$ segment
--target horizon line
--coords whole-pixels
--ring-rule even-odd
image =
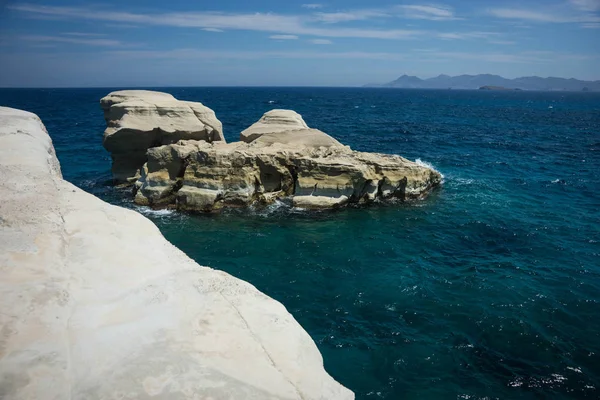
[[[37,86],[26,87],[20,86],[0,86],[0,90],[75,90],[94,89],[125,90],[148,90],[159,89],[182,88],[192,88],[196,89],[203,88],[220,88],[241,89],[245,88],[258,89],[288,89],[303,88],[308,89],[312,88],[325,89],[345,89],[398,90],[421,91],[446,91],[450,90],[459,91],[472,91],[483,92],[478,88],[412,88],[400,87],[378,86],[369,86],[370,84],[356,86],[330,86],[320,85],[292,86],[288,85],[274,86],[250,85],[177,85],[155,86],[144,85],[124,86]],[[584,92],[580,90],[569,90],[557,89],[553,90],[529,89],[521,89],[516,92],[575,93],[600,93],[597,91]],[[587,81],[590,82],[600,82],[600,81]],[[564,80],[569,78],[560,78]]]
[[[600,83],[600,79],[593,80],[589,80],[571,77],[528,75],[530,76],[521,76],[514,78],[506,78],[501,75],[489,73],[450,75],[443,73],[436,75],[425,77],[421,77],[404,73],[391,81],[381,82],[383,83],[370,82],[353,85],[321,85],[317,84],[299,85],[263,85],[259,84],[255,85],[251,84],[241,85],[159,85],[150,85],[137,84],[131,85],[105,85],[97,86],[93,85],[59,86],[0,86],[0,90],[5,89],[107,89],[126,87],[134,89],[153,88],[369,88],[391,88],[389,87],[377,87],[372,85],[384,85],[392,82],[405,76],[410,77],[415,77],[422,80],[427,80],[442,76],[453,78],[464,76],[475,76],[488,75],[502,78],[508,80],[515,80],[527,78],[553,79],[576,80],[581,82]],[[433,90],[441,89],[446,90],[449,88],[394,88],[398,89]],[[567,92],[571,90],[528,90],[524,89],[524,91],[556,91]],[[469,89],[459,88],[453,88],[453,90],[478,90],[478,88]]]

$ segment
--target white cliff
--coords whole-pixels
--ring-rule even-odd
[[[198,265],[164,239],[154,224],[136,212],[110,205],[64,181],[49,137],[37,115],[0,106],[0,327],[0,399],[13,399],[353,399],[353,394],[333,380],[324,370],[321,356],[313,341],[281,304],[261,293],[252,286],[225,273]]]

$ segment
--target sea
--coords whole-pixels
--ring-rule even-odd
[[[315,341],[323,356],[325,368],[335,379],[355,392],[358,399],[600,399],[600,93],[372,89],[366,88],[179,88],[158,88],[183,100],[200,101],[214,110],[223,123],[226,140],[237,141],[240,132],[273,108],[293,109],[301,114],[309,126],[326,132],[356,150],[397,154],[439,170],[444,176],[443,184],[425,200],[403,203],[387,203],[322,212],[309,212],[287,208],[283,205],[196,215],[134,206],[130,190],[112,187],[109,155],[101,146],[105,124],[98,100],[116,88],[72,89],[0,89],[0,105],[32,111],[40,116],[52,137],[65,179],[111,203],[136,210],[154,221],[166,238],[200,264],[222,270],[249,282],[284,305]]]

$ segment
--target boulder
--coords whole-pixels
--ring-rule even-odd
[[[336,382],[325,372],[321,356],[313,341],[281,304],[263,294],[251,285],[220,271],[200,266],[168,242],[153,223],[136,212],[110,205],[64,181],[49,137],[37,115],[0,106],[0,300],[0,398],[7,399],[261,399],[353,399],[353,394]],[[183,152],[170,155],[172,161],[191,156]],[[179,172],[166,169],[165,173],[177,176]],[[195,142],[217,147],[217,143]]]
[[[149,148],[174,143],[182,139],[191,140],[204,140],[209,142],[224,141],[223,131],[221,122],[216,118],[214,111],[200,103],[176,100],[172,95],[165,93],[141,90],[126,90],[111,93],[100,101],[107,125],[104,135],[103,145],[111,154],[113,162],[112,170],[115,181],[122,183],[133,183],[140,175],[140,169],[146,161],[146,153]]]
[[[182,210],[197,211],[212,211],[227,207],[242,207],[257,204],[267,204],[277,199],[288,200],[296,207],[314,209],[341,207],[350,203],[364,203],[393,198],[403,200],[421,198],[441,182],[441,176],[437,171],[398,156],[354,151],[322,132],[308,128],[300,116],[292,111],[275,110],[268,113],[257,123],[242,133],[242,142],[231,143],[196,141],[181,141],[175,144],[152,148],[147,152],[148,161],[137,184],[136,203],[156,207],[175,207]]]
[[[333,138],[325,133],[316,129],[310,129],[305,122],[301,115],[291,110],[287,110],[276,109],[268,112],[263,115],[260,120],[245,130],[240,133],[240,141],[250,143],[254,142],[266,146],[276,143],[285,144],[297,147],[310,147],[314,148],[323,147],[342,147],[343,145]]]

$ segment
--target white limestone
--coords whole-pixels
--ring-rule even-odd
[[[240,133],[240,141],[248,143],[253,143],[256,145],[267,146],[276,143],[293,146],[297,148],[342,147],[344,146],[332,137],[319,130],[309,128],[301,115],[292,110],[274,109],[266,113],[255,123]]]
[[[321,356],[313,341],[281,304],[261,293],[252,286],[225,273],[198,265],[164,239],[154,224],[136,212],[110,205],[64,181],[49,137],[37,115],[0,106],[0,318],[0,399],[353,399],[353,394],[333,380],[324,370]]]
[[[146,161],[146,152],[149,148],[174,143],[180,140],[204,140],[209,142],[224,141],[222,124],[217,118],[214,111],[200,103],[196,102],[181,101],[166,93],[140,90],[124,90],[110,93],[100,101],[107,125],[104,135],[103,145],[110,152],[113,159],[113,176],[117,182],[134,182],[139,176],[141,167]]]
[[[299,114],[291,110],[273,110],[264,114],[260,120],[241,133],[241,141],[232,143],[183,140],[175,144],[150,148],[146,154],[147,161],[136,184],[135,202],[140,205],[175,208],[188,211],[214,212],[224,208],[268,204],[280,199],[298,208],[311,209],[339,208],[354,203],[369,203],[377,200],[398,199],[402,201],[423,198],[441,183],[441,175],[433,169],[398,156],[354,151],[323,132],[309,128]]]

